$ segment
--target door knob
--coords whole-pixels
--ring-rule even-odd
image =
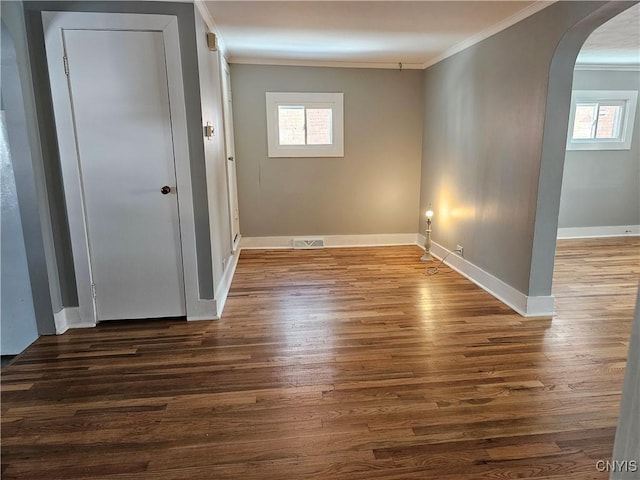
[[[171,187],[167,186],[163,186],[161,189],[161,193],[164,195],[169,194],[171,191]]]

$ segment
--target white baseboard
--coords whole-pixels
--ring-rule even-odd
[[[399,233],[397,234],[372,234],[350,235],[283,236],[257,237],[242,237],[240,244],[241,249],[289,249],[293,248],[293,238],[323,238],[325,243],[325,248],[350,247],[380,246],[403,245],[412,245],[416,243],[417,237],[416,233]]]
[[[94,322],[83,322],[80,316],[80,311],[79,307],[64,307],[58,312],[54,313],[54,321],[56,329],[56,334],[61,335],[71,328],[92,328],[96,326]]]
[[[200,312],[195,312],[187,315],[187,321],[219,320],[221,317],[237,265],[241,251],[240,244],[242,237],[240,237],[234,246],[234,250],[227,264],[220,282],[215,292],[215,300],[200,300],[199,303],[205,305],[205,310]]]
[[[623,225],[619,226],[609,226],[587,227],[570,227],[558,228],[557,239],[563,239],[597,238],[606,237],[631,236],[640,236],[640,225]]]
[[[56,334],[60,335],[66,332],[69,327],[69,323],[67,318],[68,314],[67,309],[63,308],[58,312],[54,313],[54,321],[56,330]]]
[[[489,293],[524,317],[550,316],[554,315],[554,296],[542,296],[530,297],[512,287],[474,264],[432,241],[431,253],[440,260],[449,254],[444,263]],[[418,246],[424,245],[424,235],[418,235]]]
[[[241,250],[241,248],[236,248],[233,253],[230,260],[227,265],[220,284],[216,290],[217,308],[217,312],[218,318],[221,318],[235,272],[238,262]]]
[[[80,312],[78,307],[66,307],[58,312],[54,313],[54,321],[56,329],[56,334],[60,335],[64,333],[69,329],[76,328],[91,328],[97,325],[92,322],[83,322],[80,316]],[[187,321],[210,320],[219,319],[216,315],[216,300],[201,300],[198,301],[198,311],[187,315]]]
[[[554,296],[529,297],[463,258],[451,253],[445,263],[462,275],[525,317],[554,315]],[[293,236],[274,236],[272,237],[242,237],[229,262],[215,294],[216,299],[198,301],[198,308],[196,312],[188,312],[187,321],[215,320],[221,317],[242,249],[291,249],[293,244]],[[401,245],[419,245],[422,249],[425,242],[424,235],[412,233],[397,234],[333,235],[320,236],[324,239],[326,248]],[[62,334],[70,328],[93,328],[96,324],[82,323],[78,307],[67,307],[54,314],[54,318],[57,334]],[[451,252],[433,241],[431,251],[434,256],[441,259]]]
[[[80,311],[79,307],[66,307],[54,314],[54,321],[57,334],[64,334],[68,329],[75,328],[89,328],[97,326],[92,322],[83,322],[80,316]],[[196,311],[191,310],[187,312],[187,321],[214,320],[219,318],[217,312],[218,302],[214,299],[199,299],[196,303]]]
[[[214,299],[198,299],[194,306],[188,311],[186,317],[187,321],[196,321],[215,320],[219,318],[217,315],[217,301]]]
[[[551,316],[555,315],[555,298],[552,294],[548,296],[525,296],[526,300],[526,308],[523,316],[528,317],[534,317]]]
[[[269,237],[243,237],[240,242],[240,249],[283,249],[292,248],[292,237],[284,236],[273,236]]]

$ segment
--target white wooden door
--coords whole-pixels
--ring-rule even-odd
[[[227,174],[229,201],[231,221],[231,237],[232,247],[234,251],[237,247],[240,231],[237,186],[237,178],[235,156],[235,150],[233,130],[232,99],[230,72],[229,66],[227,62],[223,61],[222,83],[223,89],[223,111],[225,131],[225,147],[227,154]]]
[[[63,40],[68,69],[69,95],[72,107],[92,279],[95,291],[95,310],[97,320],[125,319],[182,316],[186,314],[175,167],[164,42],[162,32],[89,29],[64,29]],[[162,194],[162,187],[168,187],[169,193]]]

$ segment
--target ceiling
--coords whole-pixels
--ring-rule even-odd
[[[553,3],[553,1],[518,1],[514,0],[492,1],[435,1],[425,0],[403,1],[328,1],[324,0],[286,1],[210,1],[203,1],[212,16],[229,62],[284,65],[314,65],[398,68],[400,62],[404,68],[425,68],[531,15]],[[640,4],[637,4],[600,27],[589,37],[578,57],[578,64],[599,64],[640,65]]]
[[[551,4],[544,1],[296,1],[204,1],[214,20],[230,62],[239,63],[365,66],[395,68],[402,62],[404,68],[424,68],[505,28]]]
[[[577,60],[577,64],[640,65],[640,4],[636,4],[604,24],[592,33],[583,46]]]

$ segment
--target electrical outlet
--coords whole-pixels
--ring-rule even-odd
[[[464,256],[463,251],[463,246],[459,245],[456,245],[455,252],[456,253],[463,257]]]

